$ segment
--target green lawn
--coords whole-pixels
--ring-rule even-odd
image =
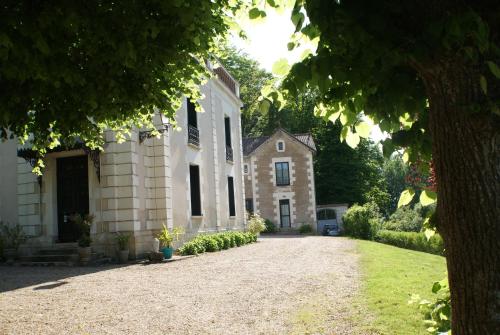
[[[359,311],[366,309],[370,312],[371,317],[367,317],[361,311],[355,318],[364,330],[382,334],[428,334],[422,322],[422,315],[416,306],[407,304],[412,293],[418,294],[423,298],[433,298],[431,291],[432,283],[444,278],[446,274],[446,266],[444,257],[399,248],[374,242],[359,240],[358,245],[358,250],[361,256],[362,284],[361,295],[356,303]]]

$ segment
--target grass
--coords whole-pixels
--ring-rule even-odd
[[[361,256],[362,285],[361,294],[354,306],[356,310],[367,310],[371,316],[367,317],[361,312],[354,317],[365,333],[394,334],[427,334],[422,320],[422,315],[418,310],[417,306],[407,304],[411,294],[418,294],[423,298],[434,298],[431,289],[433,282],[443,279],[446,275],[445,257],[404,249],[369,241],[358,240],[358,250]]]

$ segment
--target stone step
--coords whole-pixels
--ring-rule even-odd
[[[62,248],[60,249],[42,249],[40,250],[35,254],[40,255],[67,255],[78,254],[78,252],[77,248]]]
[[[24,256],[20,257],[20,261],[23,262],[23,261],[30,262],[61,262],[74,261],[78,260],[78,254],[37,254],[29,256]]]
[[[77,265],[77,263],[70,261],[21,261],[23,260],[14,263],[15,266],[37,266],[41,267],[56,266],[60,266],[71,267]]]

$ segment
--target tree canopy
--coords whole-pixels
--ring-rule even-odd
[[[170,118],[180,106],[180,99],[183,94],[199,99],[198,84],[208,76],[204,63],[229,29],[230,15],[240,4],[230,0],[212,1],[177,0],[144,2],[132,1],[105,2],[99,1],[71,2],[43,2],[11,1],[3,2],[0,14],[0,85],[2,92],[0,99],[0,136],[5,138],[10,134],[24,141],[30,138],[34,148],[42,154],[49,148],[56,146],[62,141],[78,137],[92,147],[100,146],[102,130],[108,128],[126,132],[134,125],[150,124],[155,107]]]

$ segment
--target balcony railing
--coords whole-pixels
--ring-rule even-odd
[[[188,126],[188,143],[197,146],[199,146],[200,142],[199,141],[199,130],[195,126],[189,125]]]
[[[233,159],[233,150],[230,146],[226,146],[226,159],[227,161],[231,161],[232,163]]]

